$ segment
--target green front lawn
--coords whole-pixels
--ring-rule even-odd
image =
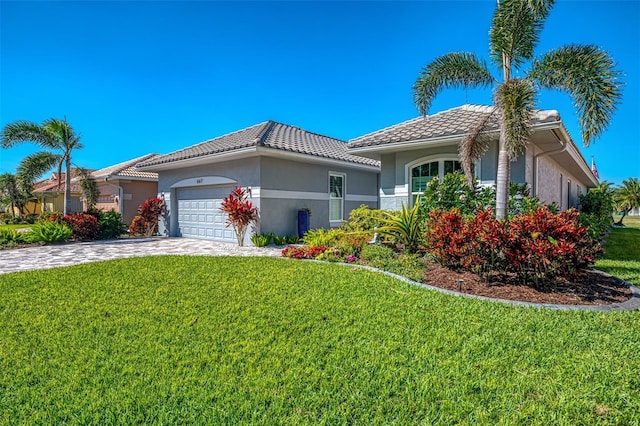
[[[351,267],[268,258],[182,257],[165,256],[111,261],[50,270],[0,275],[0,424],[348,424],[640,424],[640,360],[640,312],[565,312],[524,308],[455,297],[408,285],[385,275]]]
[[[28,224],[0,224],[0,230],[22,229],[29,229],[34,225]]]
[[[623,279],[637,286],[640,286],[640,216],[631,216],[624,219],[625,227],[621,228],[612,228],[604,246],[605,250],[604,256],[596,262],[595,267],[598,269],[606,272]]]

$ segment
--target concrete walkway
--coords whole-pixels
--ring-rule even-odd
[[[152,238],[143,238],[112,240],[57,244],[42,246],[0,251],[0,274],[21,271],[44,269],[112,259],[168,254],[177,255],[244,256],[265,256],[280,257],[281,248],[271,247],[265,248],[249,247],[239,247],[235,244],[185,238],[176,238],[154,237]]]

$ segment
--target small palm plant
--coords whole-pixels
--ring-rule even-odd
[[[622,225],[623,220],[627,214],[631,212],[631,210],[640,206],[640,180],[637,178],[630,178],[622,181],[622,185],[614,190],[613,197],[614,202],[617,211],[622,212],[622,215],[615,225]]]
[[[424,221],[420,217],[420,199],[418,198],[411,209],[403,203],[400,211],[396,212],[385,212],[385,217],[381,219],[385,225],[377,230],[381,233],[396,237],[404,246],[406,251],[411,252],[415,252],[422,241],[423,225]]]

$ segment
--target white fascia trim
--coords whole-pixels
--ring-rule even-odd
[[[265,147],[256,147],[256,152],[264,156],[303,162],[335,166],[344,168],[366,170],[364,171],[380,172],[380,167],[363,164],[354,163],[346,161],[322,157],[309,154],[305,154]]]
[[[598,185],[598,181],[593,174],[584,157],[579,150],[576,144],[568,132],[562,121],[554,121],[556,122],[542,123],[533,126],[533,130],[553,130],[558,129],[567,143],[567,147],[566,150],[587,178],[593,185],[594,187]]]

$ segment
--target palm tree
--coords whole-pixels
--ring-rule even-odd
[[[493,18],[490,34],[490,60],[503,72],[501,81],[493,77],[485,61],[472,53],[450,53],[439,57],[424,67],[414,85],[414,101],[421,114],[426,115],[436,95],[444,88],[494,88],[494,111],[499,123],[499,152],[496,182],[496,216],[501,219],[505,216],[508,203],[509,163],[523,152],[528,143],[531,132],[531,121],[535,107],[535,96],[539,88],[563,90],[573,98],[579,117],[579,122],[585,147],[600,135],[608,124],[621,96],[621,84],[617,80],[620,73],[614,70],[614,62],[605,51],[590,45],[569,45],[553,50],[534,60],[534,51],[545,21],[555,0],[499,0]],[[473,162],[485,152],[487,144],[479,136],[485,123],[478,124],[461,142],[460,152],[464,171],[469,177]],[[530,61],[531,65],[527,73],[522,67]],[[522,73],[524,77],[513,77]]]
[[[28,201],[26,196],[22,190],[16,175],[9,173],[3,173],[0,177],[0,201],[2,204],[10,209],[12,217],[15,217],[16,208],[20,217],[24,212],[24,207]]]
[[[61,153],[41,152],[31,155],[22,162],[18,169],[19,175],[22,169],[25,175],[29,175],[26,179],[33,181],[53,166],[57,164],[59,174],[61,173],[63,164],[65,165],[65,187],[64,214],[69,214],[71,199],[71,154],[73,150],[82,148],[80,137],[66,120],[54,119],[47,119],[41,125],[27,121],[17,121],[6,125],[2,132],[1,142],[3,148],[8,148],[22,142],[32,142],[44,148],[56,151],[61,151]],[[36,176],[39,171],[40,175]]]
[[[622,181],[622,185],[614,190],[614,202],[617,211],[619,211],[623,213],[620,219],[615,223],[618,225],[622,225],[623,219],[632,209],[640,207],[640,180],[637,178],[630,178]]]

